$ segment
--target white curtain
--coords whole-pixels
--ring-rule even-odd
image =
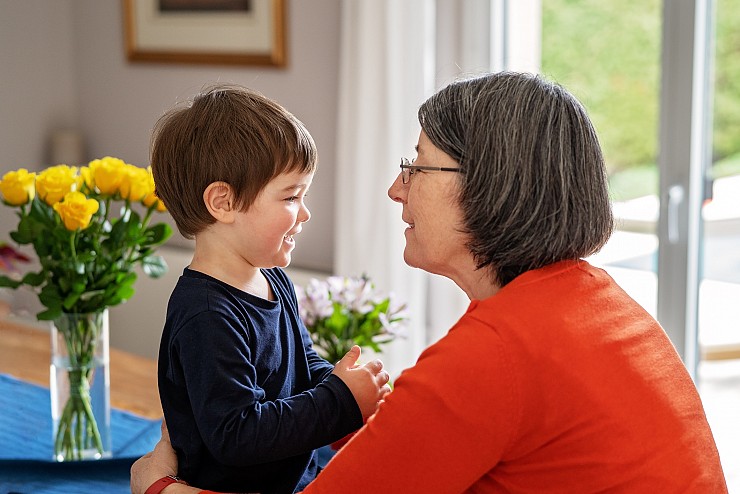
[[[336,200],[335,273],[347,276],[369,275],[380,290],[393,292],[409,304],[411,319],[407,337],[388,344],[380,355],[393,378],[414,363],[423,349],[443,335],[463,313],[468,302],[462,291],[450,281],[407,266],[403,260],[405,224],[401,220],[401,206],[387,198],[387,189],[398,175],[401,156],[413,157],[420,129],[416,115],[419,105],[442,84],[448,82],[455,74],[473,71],[454,60],[469,42],[458,42],[457,33],[469,32],[464,25],[449,20],[452,13],[462,20],[467,16],[459,14],[463,2],[448,0],[343,0],[342,18]],[[444,65],[439,64],[441,53]]]

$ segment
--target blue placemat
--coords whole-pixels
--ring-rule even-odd
[[[129,492],[129,469],[134,460],[153,448],[159,438],[161,420],[146,419],[127,412],[115,409],[111,410],[111,429],[113,457],[109,459],[84,462],[57,463],[52,461],[52,427],[49,390],[43,387],[0,374],[0,494],[6,494],[10,492],[43,494],[124,493]]]

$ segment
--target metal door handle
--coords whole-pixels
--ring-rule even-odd
[[[668,228],[667,236],[669,244],[677,244],[680,236],[679,227],[679,209],[683,201],[684,195],[684,188],[680,185],[672,185],[668,190],[667,218]]]

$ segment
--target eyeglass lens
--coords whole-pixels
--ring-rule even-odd
[[[408,184],[410,179],[411,171],[409,168],[405,168],[407,167],[411,164],[408,159],[404,158],[401,158],[401,169],[402,183],[404,184]]]

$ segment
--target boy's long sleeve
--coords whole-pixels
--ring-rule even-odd
[[[346,385],[337,376],[322,377],[319,384],[302,392],[277,399],[267,398],[286,385],[291,376],[306,386],[311,386],[310,377],[278,373],[285,359],[278,346],[268,355],[254,355],[235,327],[227,327],[231,322],[209,312],[200,315],[193,323],[197,328],[220,328],[205,335],[203,331],[180,331],[175,347],[184,370],[182,377],[189,392],[189,407],[198,426],[198,431],[210,453],[220,462],[235,466],[244,466],[278,460],[308,452],[338,439],[363,425],[359,408]],[[259,371],[252,361],[263,367],[274,367],[274,372]],[[297,347],[299,354],[305,348]]]
[[[274,292],[274,300],[267,300],[251,295],[204,274],[186,269],[171,296],[159,356],[159,392],[172,443],[178,454],[179,473],[191,484],[221,492],[291,493],[306,486],[315,476],[318,468],[315,449],[339,439],[362,425],[361,412],[349,389],[332,371],[334,366],[320,358],[312,348],[309,334],[300,319],[292,284],[280,269],[263,270]]]

